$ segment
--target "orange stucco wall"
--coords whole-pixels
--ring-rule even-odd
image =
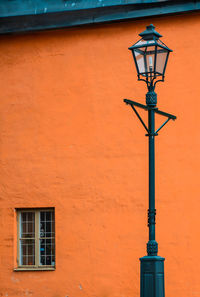
[[[177,115],[178,120],[167,125],[156,139],[156,182],[157,238],[159,245],[159,255],[166,258],[165,269],[166,297],[200,297],[200,255],[199,251],[200,237],[200,223],[199,218],[200,198],[200,137],[199,133],[200,107],[200,84],[199,79],[200,57],[200,14],[166,17],[136,21],[14,36],[5,36],[0,38],[0,235],[0,256],[1,261],[0,278],[0,296],[57,297],[139,297],[139,262],[138,258],[146,254],[146,244],[148,237],[147,220],[146,216],[148,205],[148,180],[147,141],[144,130],[132,112],[123,102],[124,97],[145,103],[146,84],[137,81],[136,74],[131,55],[127,48],[139,39],[137,35],[151,22],[164,37],[163,41],[174,50],[170,57],[166,73],[166,82],[157,85],[158,105],[160,109]],[[16,221],[14,209],[22,207],[55,207],[56,221],[56,270],[44,272],[13,272],[16,265]],[[162,121],[157,116],[157,125]]]

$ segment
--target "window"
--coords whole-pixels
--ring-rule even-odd
[[[37,269],[41,268],[45,269],[50,269],[55,267],[55,222],[54,209],[24,209],[20,210],[17,210],[18,232],[18,250],[17,248],[18,259],[17,257],[18,268],[31,269]]]

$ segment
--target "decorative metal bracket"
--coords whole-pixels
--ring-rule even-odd
[[[156,222],[156,209],[150,210],[149,208],[148,210],[148,226],[150,226],[150,224],[154,224],[155,226]]]
[[[147,132],[146,136],[154,136],[158,135],[158,133],[169,121],[170,120],[175,120],[177,117],[171,114],[161,111],[157,108],[148,106],[149,105],[144,105],[140,103],[128,99],[124,99],[124,102],[132,107],[133,110],[140,121]],[[141,117],[135,107],[135,106],[143,109],[147,111],[149,110],[153,110],[155,114],[156,113],[159,114],[163,116],[167,117],[167,120],[157,129],[153,135],[150,134],[149,130]]]
[[[150,240],[147,244],[147,250],[148,256],[157,256],[158,250],[158,243],[154,240]]]

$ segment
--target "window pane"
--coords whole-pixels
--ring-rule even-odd
[[[35,236],[35,213],[33,212],[22,212],[21,215],[21,227],[20,238],[34,238]]]
[[[55,237],[54,214],[52,211],[45,211],[47,212],[42,211],[41,213],[40,211],[40,237],[42,238]]]
[[[51,216],[53,223],[55,219],[55,217],[54,212],[51,212]]]
[[[35,265],[35,240],[31,239],[22,239],[24,240],[20,240],[20,247],[21,257],[21,261],[20,265]]]
[[[40,212],[40,220],[43,221],[45,220],[44,215],[46,214],[44,212]]]
[[[51,219],[51,212],[46,212],[46,221],[50,221]]]
[[[40,265],[55,265],[55,239],[40,239]]]

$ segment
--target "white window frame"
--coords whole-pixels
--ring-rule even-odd
[[[40,235],[40,212],[45,211],[49,211],[54,213],[54,219],[55,217],[55,209],[53,208],[37,208],[39,209],[33,208],[25,208],[23,209],[18,209],[16,210],[17,216],[17,268],[13,269],[16,271],[23,270],[55,270],[55,264],[53,265],[41,265],[40,260],[40,240],[43,239],[50,239],[54,238],[54,242],[55,240],[55,236],[53,237],[49,237],[41,238]],[[20,243],[21,237],[21,214],[24,212],[31,212],[35,213],[35,238],[34,236],[35,244],[35,265],[22,265],[21,262],[21,247]],[[54,223],[55,225],[55,220]]]

